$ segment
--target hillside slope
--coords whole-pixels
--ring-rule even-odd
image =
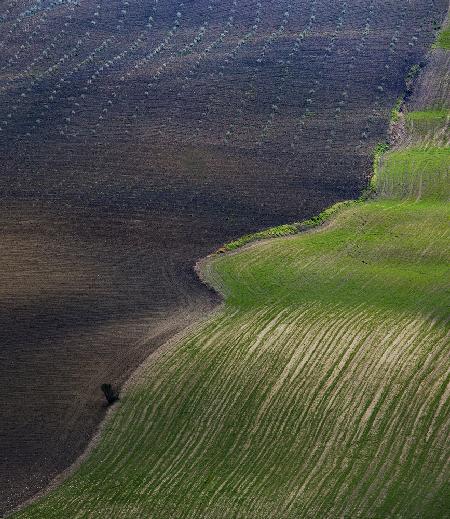
[[[412,65],[422,62],[449,4],[446,0],[118,0],[4,0],[0,2],[0,199],[0,383],[4,396],[0,401],[0,515],[35,493],[78,458],[106,413],[99,385],[105,381],[120,386],[144,359],[180,329],[217,305],[217,299],[199,281],[191,266],[223,243],[259,229],[309,217],[338,201],[357,197],[370,176],[372,149],[386,133],[390,111],[403,86],[403,78]]]
[[[448,221],[450,216],[448,175],[450,158],[442,141],[443,158],[436,159],[438,139],[429,150],[421,132],[409,125],[405,139],[384,156],[377,173],[378,199],[356,204],[338,212],[326,227],[305,234],[257,243],[236,253],[212,256],[201,267],[204,277],[225,296],[225,309],[175,347],[150,360],[122,400],[98,447],[78,472],[51,495],[14,517],[21,518],[127,518],[276,519],[321,518],[448,518],[449,502],[449,371],[450,351],[448,310],[450,306]],[[433,119],[438,133],[449,121],[424,114],[426,107],[402,117],[412,120]]]

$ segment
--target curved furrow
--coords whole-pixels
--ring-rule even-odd
[[[170,398],[166,395],[157,392],[157,401],[163,401],[168,399],[168,409],[176,410],[176,403],[187,390],[183,382],[187,384],[188,380],[183,379],[180,373],[180,363],[182,368],[184,363],[177,360],[172,369],[167,366],[165,372],[168,376],[175,377],[179,380],[179,391],[170,395]],[[213,323],[212,327],[206,328],[209,332],[208,338],[200,343],[201,350],[206,350],[224,333],[223,329],[227,322],[235,318],[235,314],[231,314],[218,322],[218,324]],[[147,431],[145,428],[139,437],[134,439],[133,444],[137,447],[128,453],[137,452],[141,442],[145,437]],[[110,462],[115,466],[116,473],[126,462],[118,464]],[[189,375],[189,383],[193,384],[197,379],[192,379]],[[148,425],[151,426],[147,416],[142,417],[147,421]],[[116,457],[118,460],[123,453],[117,453]],[[183,354],[183,350],[177,352],[182,358]],[[189,345],[198,340],[194,337],[193,341],[190,341]],[[251,324],[245,328],[251,329]],[[196,355],[201,355],[200,350]],[[206,334],[203,332],[200,338]],[[156,464],[154,471],[158,468]],[[170,424],[167,429],[170,430]],[[200,372],[197,376],[201,376]]]
[[[224,377],[226,377],[223,387],[229,387],[228,392],[222,396],[221,403],[217,402],[215,406],[215,413],[212,414],[211,419],[213,424],[212,429],[209,434],[212,436],[214,433],[214,429],[218,429],[222,423],[218,420],[218,416],[220,417],[221,410],[226,409],[226,406],[229,405],[229,398],[238,396],[234,391],[234,387],[232,381],[236,374],[232,372],[228,373],[223,371],[223,367],[221,362],[217,361],[216,369],[205,376],[198,379],[198,383],[203,387],[207,388],[213,380],[220,380]],[[261,318],[268,311],[267,310],[255,314],[254,318],[248,321],[250,326],[246,325],[244,330],[246,334],[252,336],[257,328]],[[233,348],[235,338],[232,330],[221,331],[223,335],[219,343],[223,341],[229,344],[228,348]],[[204,394],[200,392],[196,398],[190,401],[189,407],[193,412],[204,398]],[[214,362],[214,358],[220,359],[223,358],[224,350],[216,350],[213,357],[208,356],[210,362]],[[158,481],[160,479],[156,476]]]
[[[317,19],[317,0],[313,0],[310,5],[310,14],[308,24],[294,40],[294,43],[290,50],[287,59],[279,59],[280,71],[280,83],[278,87],[278,91],[276,97],[272,100],[270,113],[264,123],[256,145],[260,147],[268,140],[270,132],[274,125],[276,117],[280,115],[280,108],[279,104],[289,105],[288,101],[286,98],[287,94],[286,89],[290,71],[298,54],[301,50],[304,43],[311,34],[315,23]]]
[[[127,385],[90,456],[61,487],[16,517],[176,518],[201,519],[294,519],[310,517],[418,517],[430,509],[430,515],[439,516],[448,465],[444,448],[449,432],[448,324],[446,318],[444,206],[438,201],[372,200],[342,207],[326,228],[285,239],[268,241],[234,254],[213,254],[202,276],[226,297],[223,309],[182,339],[152,356]],[[75,54],[49,72],[43,53],[50,39],[33,55],[16,87],[44,75],[20,104],[20,112],[26,112],[33,101],[39,105],[14,126],[17,134],[35,131],[20,152],[30,163],[30,172],[20,165],[21,179],[6,190],[30,196],[29,180],[42,178],[51,195],[73,208],[82,204],[88,217],[97,210],[100,222],[114,220],[109,247],[97,253],[100,278],[108,255],[116,255],[116,218],[126,234],[139,221],[136,234],[119,243],[132,253],[111,263],[111,286],[119,281],[119,270],[143,273],[149,248],[155,247],[156,303],[142,302],[153,294],[152,272],[141,285],[134,279],[123,289],[123,301],[110,307],[115,316],[126,309],[131,292],[142,290],[130,315],[140,312],[142,335],[113,353],[115,362],[128,367],[127,347],[144,352],[154,351],[152,324],[158,319],[162,338],[173,311],[158,300],[169,288],[175,293],[183,275],[190,279],[171,298],[181,315],[196,313],[195,302],[186,295],[193,284],[186,257],[200,256],[227,227],[230,235],[284,219],[279,200],[295,192],[289,211],[292,219],[320,183],[319,205],[351,184],[347,169],[340,168],[334,185],[328,169],[337,165],[336,142],[346,137],[351,113],[356,146],[370,109],[378,126],[401,77],[388,68],[417,55],[404,47],[414,39],[413,6],[390,2],[383,12],[375,1],[307,2],[301,11],[291,2],[236,0],[167,5],[119,0]],[[297,65],[310,76],[291,79],[296,88],[294,103],[312,86],[310,107],[321,111],[286,156],[293,159],[287,179],[282,170],[270,177],[268,171],[285,160],[276,153],[293,139],[282,125],[296,126],[295,113],[289,123],[273,104],[287,105],[290,84],[271,76],[265,96],[260,81],[270,71],[289,79]],[[314,160],[321,173],[308,179],[306,157],[317,129],[321,151]],[[360,166],[370,144],[356,152],[349,139],[341,164]],[[248,119],[241,135],[236,131],[225,147],[215,137],[243,117]],[[172,227],[179,224],[171,206],[175,194],[185,240],[196,243],[192,256]],[[92,225],[72,233],[79,242],[98,240]],[[53,127],[36,120],[55,112],[70,119]],[[209,85],[201,85],[208,76],[216,85],[229,85],[214,103]],[[368,49],[380,51],[362,74],[358,70]],[[249,85],[255,87],[255,99],[242,104],[239,93]],[[384,76],[386,87],[374,108],[376,78]],[[63,168],[60,154],[71,152],[70,176]],[[192,220],[199,208],[202,236],[196,236]],[[346,126],[336,140],[325,123]],[[350,98],[349,83],[357,94],[370,96],[363,104]],[[114,370],[110,365],[96,377],[114,381]],[[161,228],[158,240],[152,238],[152,214]],[[57,32],[65,52],[76,45]],[[48,163],[50,178],[41,173],[53,147],[57,151]],[[80,413],[66,419],[71,430],[76,428]],[[328,43],[331,47],[313,67],[309,57],[320,56]],[[261,154],[251,146],[263,134]],[[246,219],[235,220],[234,202]],[[47,129],[51,138],[46,146],[40,133]],[[390,61],[383,48],[393,42]],[[49,65],[59,51],[51,47]],[[162,268],[163,248],[170,257]],[[99,299],[106,295],[106,287],[100,286]],[[294,172],[294,156],[302,168]],[[307,228],[309,223],[282,228]]]
[[[247,491],[241,486],[248,476],[244,472],[241,476],[241,480],[236,482],[235,491],[239,491],[240,495],[250,494],[250,488],[257,492],[261,492],[266,480],[271,477],[271,444],[284,436],[284,431],[291,417],[289,412],[284,411],[289,410],[295,413],[295,407],[290,400],[298,390],[298,386],[289,385],[292,378],[284,373],[284,387],[279,387],[280,379],[276,380],[270,390],[273,394],[270,398],[270,404],[264,399],[253,424],[253,432],[248,433],[246,447],[250,450],[253,436],[258,434],[258,442],[262,445],[266,445],[268,448],[260,449],[258,453],[250,467],[256,466],[259,461],[263,466],[260,472],[265,474],[258,484],[252,487],[248,484]],[[302,332],[300,337],[295,334],[288,343],[293,345],[292,356],[288,363],[290,373],[297,363],[304,363],[307,351],[315,351],[328,333],[317,333],[322,327],[317,321],[318,316],[313,314],[307,319],[302,319],[297,331]],[[277,407],[284,398],[288,402],[286,406]],[[273,343],[273,348],[277,348],[277,344]],[[267,416],[271,416],[271,420],[267,420]],[[254,471],[250,468],[249,475]],[[298,324],[295,320],[293,325]]]
[[[329,316],[328,327],[323,327],[320,333],[314,327],[317,323],[317,318],[321,313],[319,310],[311,315],[311,308],[308,307],[306,310],[302,310],[295,318],[292,325],[296,326],[301,318],[301,327],[299,326],[297,332],[300,331],[301,335],[292,334],[289,340],[297,342],[297,346],[289,360],[277,378],[275,383],[268,393],[259,409],[255,419],[254,429],[255,433],[259,425],[259,421],[264,418],[265,411],[271,405],[272,401],[277,395],[286,381],[291,380],[294,376],[294,372],[299,370],[299,366],[308,362],[308,354],[300,346],[308,340],[309,359],[315,350],[314,345],[318,344],[333,326],[332,316]],[[299,356],[303,354],[302,361],[299,361]]]
[[[266,61],[266,55],[269,48],[273,46],[285,32],[287,26],[289,22],[289,17],[291,5],[290,0],[284,0],[285,4],[280,7],[279,15],[283,17],[276,28],[258,44],[258,52],[253,61],[253,65],[255,69],[246,84],[244,93],[245,97],[241,97],[240,102],[232,121],[225,132],[223,139],[224,144],[234,143],[238,145],[242,145],[242,138],[238,139],[235,133],[237,127],[240,130],[238,135],[242,135],[242,130],[246,125],[240,123],[246,120],[244,117],[245,112],[250,110],[252,99],[256,102],[257,98],[256,88],[257,88],[258,77],[262,69],[261,64]]]
[[[283,424],[290,420],[290,416],[297,406],[297,398],[304,393],[304,386],[301,382],[301,379],[305,380],[309,372],[313,373],[318,371],[319,366],[332,350],[336,337],[339,337],[339,332],[345,333],[345,326],[343,325],[339,328],[335,327],[337,323],[342,324],[342,317],[332,313],[327,315],[327,324],[324,326],[320,319],[323,308],[319,315],[312,315],[311,327],[306,327],[304,323],[300,330],[302,333],[300,337],[296,337],[299,353],[294,357],[298,363],[289,368],[289,375],[284,388],[275,389],[271,390],[276,394],[276,400],[272,403],[273,407],[277,408],[277,404],[282,401],[287,401],[287,405],[280,407],[280,414],[274,422],[274,426],[266,431],[276,437],[273,430],[278,423]],[[266,403],[258,412],[256,424],[261,420],[265,419],[264,412],[266,409]],[[350,323],[353,317],[349,317],[346,323]],[[269,438],[264,437],[264,441],[270,442]],[[294,385],[295,391],[289,386]],[[300,358],[300,353],[304,354]],[[309,367],[308,371],[305,368]]]
[[[238,436],[235,441],[234,445],[239,446],[242,442],[241,436],[245,435],[247,432],[244,428]],[[217,496],[220,491],[222,491],[224,487],[227,483],[227,480],[224,480],[221,485],[216,491]],[[271,445],[270,441],[268,442],[268,438],[263,437],[263,441],[260,445]],[[232,472],[227,479],[231,480],[234,475]],[[235,472],[240,471],[240,466],[236,466]],[[288,404],[286,408],[290,409],[292,405]],[[266,421],[266,427],[271,422]],[[242,460],[244,462],[246,458],[245,454]],[[251,451],[248,451],[248,455],[252,455]],[[262,451],[258,451],[258,455]],[[220,466],[216,468],[220,469]],[[255,461],[251,464],[255,463]],[[234,491],[233,489],[230,491]],[[254,457],[254,452],[253,455]]]
[[[386,409],[385,416],[389,416],[392,412],[393,422],[399,424],[404,424],[404,427],[410,427],[410,435],[408,440],[395,449],[395,443],[388,447],[386,454],[394,467],[401,467],[401,472],[408,471],[409,466],[414,474],[414,468],[411,460],[415,460],[414,465],[420,457],[415,451],[419,445],[415,442],[410,443],[415,434],[414,424],[410,423],[410,418],[417,415],[417,409],[414,409],[418,404],[416,393],[422,381],[426,375],[432,375],[435,380],[439,382],[438,370],[436,368],[439,364],[437,361],[443,352],[436,348],[437,353],[435,358],[430,358],[428,352],[422,352],[421,356],[424,361],[415,372],[412,372],[408,377],[398,402],[391,401]],[[448,344],[448,334],[440,340],[436,342],[436,346],[440,346]],[[390,430],[392,437],[395,433],[395,429],[390,424]],[[382,490],[377,484],[376,491],[380,494]],[[427,368],[428,374],[423,373],[424,368]],[[425,390],[430,391],[431,387],[428,385]],[[430,364],[434,362],[434,366],[430,369]],[[409,462],[405,457],[406,451]],[[416,347],[420,349],[421,343]],[[424,426],[421,422],[421,428]]]
[[[352,463],[347,463],[346,469],[338,479],[334,478],[333,479],[335,483],[331,488],[329,480],[332,474],[331,471],[328,475],[328,479],[326,478],[321,481],[315,481],[314,485],[320,494],[326,494],[326,492],[330,492],[333,497],[333,494],[337,496],[340,488],[341,482],[346,480],[346,475],[351,473],[353,469]],[[375,420],[376,415],[379,411],[380,404],[374,406],[371,414],[363,432],[363,434],[371,429],[372,425],[371,421]],[[410,325],[412,329],[413,337],[416,332],[417,323],[414,320]],[[381,402],[390,394],[386,389],[387,386],[383,386],[384,390]],[[358,438],[354,441],[358,444],[363,444],[365,440],[364,438]],[[409,339],[405,333],[402,338],[402,342]],[[401,368],[397,368],[397,372],[401,373]],[[340,426],[337,430],[341,430]],[[329,442],[332,444],[336,442]]]
[[[332,452],[327,452],[335,446],[341,445],[344,440],[342,436],[340,440],[336,438],[331,442],[329,437],[325,436],[321,443],[316,436],[315,442],[318,443],[318,446],[325,445],[325,449],[321,449],[321,458],[318,460],[314,460],[314,470],[308,473],[308,478],[305,480],[300,488],[298,495],[304,493],[309,482],[310,487],[315,489],[314,491],[314,495],[325,495],[329,487],[326,480],[313,480],[315,473],[321,473],[324,462],[328,459],[333,459]],[[342,425],[338,421],[335,426],[335,430],[331,434],[339,434],[339,432],[347,428],[342,428]],[[336,465],[332,469],[327,471],[328,477],[331,478],[336,469]],[[291,507],[294,506],[296,497],[293,497],[293,501],[291,503]],[[308,503],[304,502],[305,509],[309,508]],[[315,499],[312,494],[310,499]],[[350,412],[350,416],[354,416],[354,414]],[[310,452],[309,457],[314,456]],[[358,376],[355,380],[359,380]],[[326,513],[323,510],[322,513]]]
[[[206,377],[198,380],[202,387],[207,387],[215,380],[221,380],[224,375],[226,378],[225,383],[221,384],[224,387],[231,387],[228,394],[224,394],[221,400],[223,402],[215,404],[216,415],[215,420],[217,420],[216,412],[220,414],[222,409],[226,408],[226,403],[230,397],[234,394],[232,381],[236,374],[232,372],[229,373],[223,372],[222,364],[218,361],[217,368]],[[261,312],[258,312],[253,318],[249,320],[249,324],[254,324],[250,327],[245,325],[246,330],[245,333],[252,335],[254,332],[254,328],[261,319]],[[232,330],[226,331],[221,330],[223,335],[219,341],[219,343],[224,342],[229,344],[229,348],[233,348],[235,351],[234,340],[230,341],[228,336],[231,332],[233,338],[234,334]],[[195,410],[198,406],[200,401],[204,400],[204,395],[200,392],[196,399],[190,401],[189,405],[191,410]],[[224,352],[223,348],[219,349],[215,349],[214,356],[208,355],[209,362],[214,362],[214,358],[221,359]],[[214,431],[210,431],[211,436]],[[217,422],[213,425],[218,425]],[[264,311],[263,314],[268,312]]]
[[[322,448],[320,447],[323,445],[332,445],[333,442],[330,442],[326,437],[321,441],[323,442],[319,442],[319,451],[324,452]],[[319,462],[315,461],[313,464],[313,469],[314,467],[316,468],[321,466]],[[310,470],[308,473],[309,477],[312,477],[312,474]],[[342,342],[340,341],[338,342],[334,343],[336,344],[340,344]],[[311,453],[309,453],[308,456],[309,458],[311,455]],[[317,436],[316,435],[313,437],[317,439]],[[306,456],[306,451],[305,454]]]
[[[375,434],[372,430],[379,431],[382,423],[377,420],[377,416],[383,417],[388,416],[391,423],[391,430],[384,431],[383,434],[386,438],[395,437],[396,429],[399,423],[402,424],[402,420],[396,420],[394,415],[391,420],[389,406],[392,406],[395,397],[389,389],[391,387],[390,380],[384,385],[380,384],[382,396],[379,400],[379,403],[375,403],[372,410],[371,423],[366,424],[364,433],[366,437],[370,434]],[[421,341],[416,339],[423,333],[423,330],[417,329],[419,320],[409,325],[411,335],[400,334],[401,341],[396,340],[397,348],[400,344],[406,346],[411,345],[410,355],[415,355],[420,346]],[[389,379],[401,378],[408,366],[404,364],[404,359],[408,359],[408,355],[403,355],[399,354],[397,358],[391,359],[396,368]],[[369,481],[370,474],[376,475],[390,469],[383,469],[374,467],[373,470],[366,470],[360,484],[355,487],[359,496],[363,487],[364,481]],[[393,458],[393,452],[378,452],[373,460],[381,459],[383,464],[386,459],[390,465],[397,466]],[[355,440],[359,445],[367,440],[360,437]],[[387,444],[394,447],[396,442],[391,442]],[[351,464],[348,469],[349,474],[352,469]],[[378,482],[376,487],[380,488]]]
[[[310,87],[308,93],[309,97],[305,100],[306,106],[303,113],[295,124],[291,132],[293,136],[290,143],[290,149],[291,153],[294,153],[300,142],[302,133],[306,126],[307,119],[314,115],[311,109],[314,102],[314,95],[322,80],[323,72],[323,68],[326,63],[330,61],[334,51],[338,37],[344,26],[344,21],[350,16],[348,2],[345,0],[341,0],[339,15],[329,43],[325,50],[327,51],[320,58],[320,67],[317,67],[317,75]],[[289,164],[286,168],[289,169]]]
[[[21,12],[15,19],[7,32],[6,37],[3,41],[0,42],[0,49],[4,48],[8,43],[11,38],[21,26],[22,23],[26,20],[33,20],[36,15],[43,14],[45,18],[50,11],[61,6],[64,7],[78,4],[78,0],[51,0],[47,6],[41,2],[38,2],[26,10]]]
[[[302,403],[306,408],[306,412],[301,413],[298,417],[295,414],[295,421],[288,425],[287,430],[296,430],[301,436],[305,436],[316,440],[320,437],[320,433],[323,422],[321,418],[322,414],[320,410],[321,398],[316,406],[311,405],[317,397],[327,392],[326,385],[330,380],[325,379],[325,384],[317,383],[315,392],[309,397],[307,393],[303,392],[302,397]],[[323,452],[327,450],[322,447],[323,444],[328,445],[328,439],[326,436],[321,442],[317,442],[317,448],[310,449],[306,443],[302,448],[304,456],[308,453],[308,458],[312,460],[317,451],[323,457]],[[350,335],[347,329],[343,339],[344,344],[350,339],[354,345],[353,348],[356,349],[361,346],[356,343],[359,339],[360,331],[350,328]],[[331,358],[327,361],[333,367],[337,366],[339,362],[343,362],[341,358]],[[310,429],[312,422],[316,423],[318,419],[318,428],[314,427],[314,434]],[[336,350],[336,345],[341,343],[332,341],[331,346]],[[310,461],[315,467],[320,466],[320,462]],[[329,393],[333,399],[337,393]],[[311,477],[313,474],[309,471],[304,471]],[[283,429],[280,433],[282,435]]]

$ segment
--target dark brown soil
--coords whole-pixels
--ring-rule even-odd
[[[269,226],[311,216],[335,201],[358,196],[371,170],[371,149],[384,137],[391,108],[403,88],[405,75],[412,65],[421,61],[447,8],[447,0],[371,0],[245,0],[173,0],[44,1],[9,0],[0,6],[0,151],[2,156],[0,234],[0,385],[2,389],[0,417],[0,513],[6,512],[44,486],[82,451],[105,412],[99,387],[104,381],[120,385],[141,360],[175,332],[216,305],[216,297],[200,284],[193,270],[194,261],[234,237]]]

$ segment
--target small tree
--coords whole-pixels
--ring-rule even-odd
[[[118,392],[114,390],[111,384],[104,383],[100,387],[107,401],[108,405],[110,405],[117,401],[119,398]]]

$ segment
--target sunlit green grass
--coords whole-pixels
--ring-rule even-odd
[[[439,48],[450,50],[450,28],[446,28],[441,31],[438,34],[435,46]]]
[[[440,124],[442,124],[446,121],[450,114],[450,111],[447,109],[430,109],[432,110],[427,110],[407,112],[406,115],[407,120],[414,122],[422,122],[422,121]]]
[[[406,120],[409,133],[414,136],[415,140],[423,145],[447,145],[450,140],[450,110],[442,108],[421,111],[417,111],[406,113]]]
[[[429,148],[412,148],[388,152],[383,158],[382,164],[377,179],[377,192],[381,198],[417,200],[449,200],[450,192],[449,174],[450,170],[450,148],[443,148],[431,147]]]
[[[319,214],[307,220],[290,224],[281,225],[276,227],[269,228],[258,232],[242,236],[238,239],[224,245],[220,250],[220,252],[231,251],[235,250],[249,243],[256,241],[280,237],[292,235],[305,231],[310,230],[320,225],[329,220],[332,216],[336,214],[346,207],[350,207],[360,202],[361,201],[345,201],[343,202],[339,202],[326,209]]]
[[[254,250],[243,251],[236,255],[214,261],[214,268],[219,274],[229,304],[245,308],[250,306],[281,303],[288,305],[309,301],[354,305],[370,302],[380,308],[418,310],[427,304],[431,309],[441,307],[445,313],[445,288],[442,282],[446,267],[443,254],[447,250],[446,233],[450,219],[450,208],[446,203],[434,202],[375,201],[342,211],[330,229],[281,241],[261,245],[259,253],[264,255],[265,261],[253,262]],[[418,251],[427,250],[431,238],[434,247],[423,256]],[[413,285],[417,297],[410,297]],[[431,237],[427,228],[433,228]]]

